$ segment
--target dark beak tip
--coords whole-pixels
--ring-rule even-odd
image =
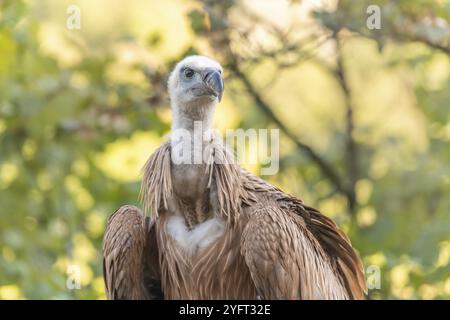
[[[217,96],[219,101],[220,102],[222,98],[224,89],[224,84],[222,76],[219,71],[213,70],[215,71],[211,71],[206,75],[205,80],[206,85],[212,89]]]

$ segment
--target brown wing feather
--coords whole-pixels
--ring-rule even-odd
[[[245,210],[250,214],[250,221],[244,233],[243,247],[242,251],[251,270],[253,279],[265,298],[312,299],[364,299],[366,288],[362,265],[358,256],[347,237],[332,220],[325,216],[315,209],[307,206],[300,200],[285,193],[261,179],[243,170],[244,185],[247,190],[255,194],[260,199]]]
[[[334,271],[333,267],[326,253],[312,234],[306,227],[302,219],[297,215],[281,210],[279,206],[271,201],[262,199],[256,210],[252,212],[252,216],[243,234],[242,251],[256,286],[263,298],[268,299],[349,299],[348,294],[338,275]]]
[[[302,205],[296,210],[300,215],[304,217],[308,228],[312,232],[329,256],[346,287],[351,299],[364,299],[367,291],[364,276],[362,263],[357,253],[353,248],[349,239],[330,218],[326,217],[317,210],[311,207]]]
[[[145,218],[140,209],[133,206],[127,205],[121,207],[109,218],[103,242],[103,273],[107,295],[108,299],[157,299],[162,297],[160,285],[158,255],[154,228],[154,224]]]

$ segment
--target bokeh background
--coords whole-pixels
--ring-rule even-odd
[[[334,219],[349,235],[366,266],[377,265],[381,272],[381,288],[368,292],[373,299],[450,299],[450,15],[450,2],[446,0],[357,0],[326,1],[314,0],[229,0],[221,1],[169,0],[70,0],[0,0],[0,299],[105,299],[101,265],[101,244],[106,218],[119,206],[128,203],[139,204],[140,168],[169,131],[171,118],[165,85],[170,68],[185,55],[196,53],[210,55],[222,63],[226,77],[226,92],[215,116],[215,124],[221,131],[230,128],[281,128],[280,173],[264,178],[306,201]],[[368,5],[381,7],[381,30],[369,30],[366,25]],[[80,267],[81,286],[80,290],[69,290],[66,285],[70,265]],[[81,29],[67,29],[68,6],[77,5],[81,14]],[[258,164],[247,168],[258,173]]]

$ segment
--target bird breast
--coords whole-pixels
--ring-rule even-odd
[[[177,245],[192,255],[207,247],[217,240],[224,233],[225,227],[225,223],[221,218],[217,217],[211,218],[201,223],[196,225],[191,230],[186,224],[185,218],[182,216],[178,216],[174,215],[174,216],[169,217],[166,226],[167,232],[175,241]]]
[[[172,164],[171,172],[172,178],[172,183],[174,190],[175,194],[179,197],[193,199],[198,199],[202,196],[207,192],[208,177],[206,174],[206,169],[205,165],[185,164],[176,165]]]

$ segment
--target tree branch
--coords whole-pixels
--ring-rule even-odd
[[[428,39],[427,39],[420,37],[414,37],[410,40],[420,42],[425,44],[431,48],[441,51],[446,54],[449,55],[450,55],[450,46],[445,46],[445,45],[433,42]]]
[[[316,163],[323,173],[330,181],[337,190],[342,193],[347,194],[347,193],[341,179],[335,170],[318,154],[308,145],[300,141],[298,137],[274,114],[271,107],[264,100],[244,73],[240,69],[235,60],[234,60],[228,67],[244,85],[246,89],[255,101],[260,109],[273,121],[288,138],[296,144],[297,148],[306,153],[309,158]]]
[[[349,184],[347,188],[347,195],[349,208],[352,214],[356,206],[356,183],[359,177],[358,162],[358,152],[357,145],[354,139],[354,107],[352,102],[351,95],[343,64],[342,41],[339,37],[338,33],[334,33],[334,38],[336,42],[336,67],[335,74],[339,84],[343,92],[345,101],[346,113],[345,117],[346,123],[346,158],[347,172]]]

